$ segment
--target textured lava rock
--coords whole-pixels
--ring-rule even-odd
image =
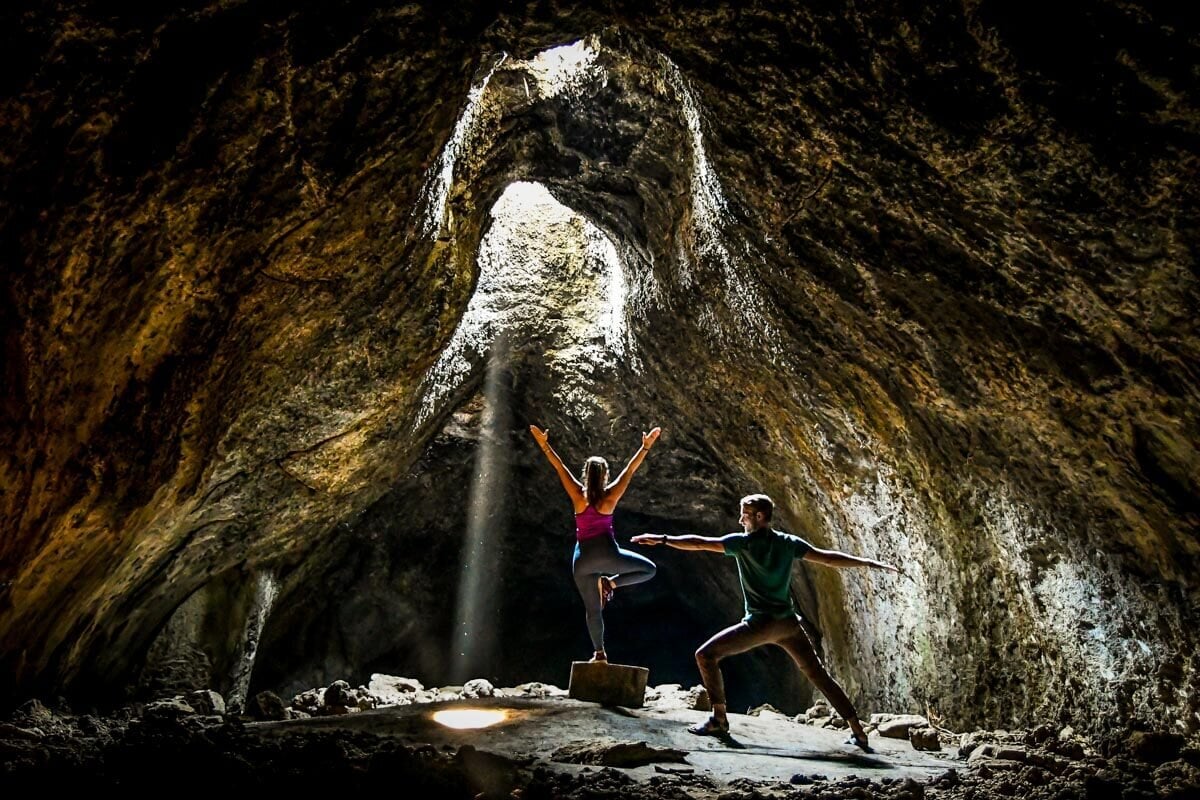
[[[522,429],[529,420],[551,425],[559,452],[622,459],[652,422],[669,431],[622,507],[620,530],[728,531],[739,494],[764,489],[779,502],[781,526],[826,545],[902,563],[905,577],[798,568],[794,588],[832,669],[864,710],[935,707],[943,720],[1069,719],[1078,726],[1170,718],[1198,725],[1198,404],[1195,44],[1186,12],[1135,3],[1037,4],[983,1],[924,8],[827,2],[740,7],[551,2],[498,12],[471,4],[385,8],[355,1],[304,11],[266,3],[122,10],[95,3],[6,7],[0,155],[0,333],[4,351],[0,421],[0,678],[10,699],[40,690],[113,698],[137,680],[149,652],[196,654],[197,673],[170,673],[160,686],[235,686],[227,671],[257,654],[256,682],[285,692],[372,670],[452,681],[457,586],[476,463],[487,447],[508,477],[488,485],[497,549],[489,678],[554,681],[584,633],[567,571],[571,515]],[[508,331],[462,325],[486,273],[479,257],[506,186],[535,180],[604,235],[619,261],[587,255],[491,298],[539,312]],[[663,553],[656,584],[618,598],[609,623],[625,661],[658,652],[657,678],[692,684],[691,649],[738,614],[737,588],[723,559]],[[730,665],[731,700],[801,710],[810,698],[786,660],[770,653]],[[166,624],[196,594],[219,599],[250,575],[271,575],[278,595],[222,630]],[[561,92],[540,81],[537,52],[587,36],[591,54]],[[627,290],[606,336],[587,315],[618,273]]]

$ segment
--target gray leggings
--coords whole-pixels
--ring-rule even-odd
[[[654,577],[657,569],[655,564],[646,557],[620,548],[612,537],[604,535],[576,543],[572,566],[575,583],[585,605],[587,627],[595,651],[604,651],[604,625],[598,589],[598,578],[602,575],[612,577],[616,587],[623,587],[647,581]]]

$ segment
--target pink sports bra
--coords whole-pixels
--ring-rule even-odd
[[[606,535],[614,537],[612,514],[602,514],[589,504],[585,510],[575,515],[576,521],[576,531],[577,541],[583,541]]]

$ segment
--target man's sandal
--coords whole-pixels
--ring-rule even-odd
[[[852,733],[849,738],[845,741],[845,744],[856,746],[866,753],[874,752],[869,745],[867,736],[865,735],[860,736]]]
[[[688,732],[696,735],[705,736],[723,736],[729,733],[729,727],[727,723],[723,725],[710,716],[705,722],[687,728]]]

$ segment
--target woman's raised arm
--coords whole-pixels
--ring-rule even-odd
[[[661,428],[656,427],[647,433],[643,433],[643,442],[641,447],[631,458],[627,465],[617,478],[606,488],[605,505],[615,506],[627,489],[633,475],[640,466],[646,455],[661,435]]]
[[[564,488],[568,494],[577,513],[587,505],[582,485],[566,468],[561,459],[548,442],[548,435],[549,429],[541,429],[534,425],[529,425],[530,432],[547,459],[554,468]]]

